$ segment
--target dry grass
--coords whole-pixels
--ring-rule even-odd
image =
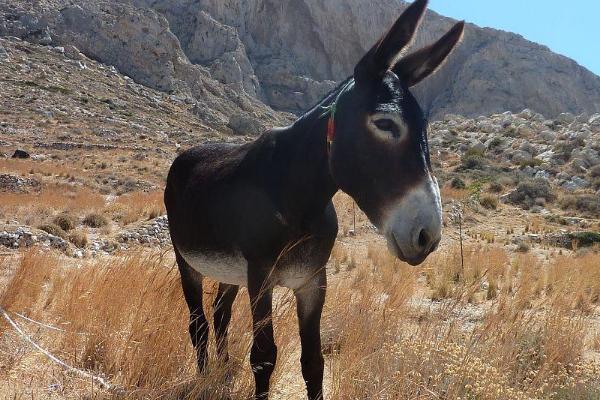
[[[453,200],[462,201],[466,200],[470,194],[468,189],[462,189],[454,188],[449,185],[444,185],[440,190],[442,199],[446,200],[450,199]]]
[[[67,163],[53,160],[42,162],[30,159],[0,159],[0,171],[25,176],[49,177],[51,176],[68,178],[85,175],[81,168],[77,168],[72,165],[64,165]]]
[[[163,200],[163,191],[155,191],[151,192],[136,192],[120,196],[116,199],[114,203],[109,206],[107,210],[112,216],[114,220],[118,221],[125,225],[135,222],[141,219],[152,219],[157,217],[166,213]]]
[[[51,219],[54,215],[66,212],[79,215],[94,210],[101,210],[105,204],[105,197],[89,189],[81,187],[76,187],[69,185],[52,185],[54,186],[45,187],[38,193],[0,193],[0,219],[15,219],[31,226],[35,226]]]
[[[593,317],[597,314],[600,289],[599,255],[590,253],[577,259],[560,257],[545,265],[531,254],[511,256],[499,247],[469,247],[465,253],[465,268],[461,268],[459,250],[453,247],[438,253],[423,268],[412,268],[390,257],[382,246],[370,245],[366,260],[331,277],[322,325],[326,370],[325,390],[327,399],[596,399],[600,394],[598,367],[585,357],[597,346],[598,336],[587,337]],[[247,399],[253,389],[248,357],[251,330],[247,294],[243,289],[235,302],[230,341],[232,360],[226,365],[211,358],[208,373],[197,378],[187,332],[187,311],[182,297],[177,271],[169,257],[158,253],[133,253],[125,257],[71,262],[60,256],[33,250],[23,254],[0,300],[3,307],[68,331],[59,333],[19,321],[38,342],[71,364],[103,376],[124,390],[120,394],[92,389],[90,383],[62,373],[23,345],[4,324],[0,324],[0,381],[7,383],[0,396],[19,398],[57,383],[56,398],[162,398]],[[295,399],[303,397],[294,302],[289,290],[277,289],[275,299],[275,332],[279,349],[278,364],[273,379],[273,399]],[[436,291],[444,280],[449,282],[447,295],[436,302],[429,301],[427,293]],[[205,304],[211,304],[216,288],[211,284],[205,285]],[[348,263],[348,252],[338,247],[334,255]],[[431,289],[422,286],[422,275]],[[494,284],[495,295],[487,294]],[[211,341],[210,355],[215,355]]]

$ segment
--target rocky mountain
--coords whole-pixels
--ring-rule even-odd
[[[0,5],[0,35],[10,35],[41,43],[60,45],[72,44],[89,57],[114,66],[121,72],[150,87],[179,94],[197,104],[198,117],[238,130],[259,131],[258,119],[275,117],[262,103],[278,110],[298,113],[313,104],[337,82],[350,74],[357,60],[403,10],[407,3],[400,0],[379,0],[372,2],[353,0],[338,2],[319,0],[102,0],[18,0]],[[600,78],[571,60],[514,34],[468,25],[463,43],[439,73],[415,89],[429,117],[438,119],[448,112],[471,116],[528,108],[548,116],[555,116],[562,112],[591,114],[600,111]],[[414,46],[430,42],[444,33],[454,21],[429,11]]]

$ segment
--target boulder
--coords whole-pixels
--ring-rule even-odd
[[[236,114],[231,116],[228,125],[229,129],[230,127],[236,135],[249,135],[254,136],[258,135],[263,132],[265,128],[259,120],[251,116],[243,114]]]
[[[19,149],[18,149],[13,153],[12,158],[17,159],[27,159],[31,157],[31,155],[27,152],[23,150]]]
[[[598,114],[594,114],[589,118],[588,123],[590,127],[600,127],[600,113],[596,113]]]
[[[563,125],[570,124],[575,121],[575,116],[571,113],[567,113],[561,113],[556,117],[556,121]]]
[[[588,181],[584,179],[577,176],[573,176],[570,180],[563,183],[561,185],[562,188],[569,191],[574,191],[586,188],[590,185]]]

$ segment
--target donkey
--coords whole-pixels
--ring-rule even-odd
[[[278,285],[293,289],[296,298],[301,346],[301,367],[309,400],[321,399],[324,362],[321,351],[320,322],[327,284],[325,267],[338,232],[337,217],[332,202],[333,195],[340,189],[350,195],[387,240],[390,251],[401,260],[413,265],[421,263],[440,243],[442,214],[439,190],[430,162],[424,113],[408,89],[436,71],[463,36],[464,22],[459,22],[437,42],[398,60],[401,50],[410,43],[426,9],[427,0],[417,0],[409,6],[392,27],[356,65],[353,75],[290,126],[267,131],[254,141],[243,145],[204,144],[185,151],[176,158],[169,171],[164,199],[168,215],[169,227],[184,294],[190,313],[189,331],[200,371],[205,367],[207,355],[208,325],[203,311],[202,282],[204,275],[220,282],[214,306],[214,329],[219,357],[227,360],[227,333],[233,303],[240,286],[247,286],[252,307],[253,337],[250,359],[255,380],[255,399],[266,399],[277,354],[272,322],[272,289]]]

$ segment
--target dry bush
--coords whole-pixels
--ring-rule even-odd
[[[595,218],[600,217],[600,199],[598,196],[591,194],[581,194],[577,195],[566,195],[561,198],[559,202],[560,205],[563,210],[567,210],[576,211],[581,214]]]
[[[70,233],[68,237],[68,240],[77,247],[81,249],[86,247],[88,243],[88,237],[86,232],[81,230],[77,230]]]
[[[38,229],[39,229],[48,233],[55,236],[65,239],[67,238],[67,234],[61,227],[57,225],[52,223],[47,223],[49,224],[44,224],[39,226]]]
[[[339,399],[368,398],[386,398],[386,393],[381,390],[396,381],[395,371],[396,365],[393,354],[389,350],[389,345],[396,342],[401,327],[397,322],[408,314],[407,304],[414,293],[415,288],[416,270],[389,255],[385,247],[376,246],[369,249],[370,265],[358,266],[352,275],[331,285],[328,291],[322,323],[324,351],[328,362],[332,365],[330,382],[329,398]]]
[[[600,254],[590,252],[578,257],[574,257],[560,256],[553,260],[548,268],[546,276],[546,285],[545,290],[558,300],[565,302],[565,307],[570,308],[578,309],[584,313],[589,314],[600,305],[600,260]]]
[[[220,398],[228,388],[224,385],[229,366],[223,366],[216,360],[211,361],[211,372],[196,380],[195,363],[187,329],[188,313],[182,295],[177,269],[171,264],[169,268],[160,254],[132,254],[128,257],[84,263],[76,267],[60,268],[62,259],[58,256],[34,251],[25,254],[13,278],[1,298],[1,305],[11,311],[24,313],[32,318],[61,327],[68,327],[68,331],[61,334],[50,330],[41,343],[73,366],[104,376],[128,393],[127,398],[154,398],[169,395],[176,398],[202,393],[208,398]],[[248,335],[233,336],[230,341],[234,366],[246,358],[249,340]],[[249,317],[236,311],[233,323],[248,327]],[[240,390],[246,394],[250,387],[249,382],[240,382]],[[250,381],[243,371],[239,375]]]
[[[69,212],[65,212],[58,215],[53,219],[53,223],[58,226],[64,231],[69,231],[75,228],[78,224],[78,220],[75,216],[68,213]]]
[[[498,206],[499,202],[497,196],[488,194],[483,194],[482,196],[481,194],[479,201],[482,206],[487,209],[496,210]]]
[[[109,222],[107,218],[103,215],[98,213],[89,213],[91,214],[86,215],[83,220],[83,224],[92,228],[101,228],[107,226]]]
[[[555,200],[556,196],[553,192],[549,183],[545,180],[536,178],[537,179],[529,179],[520,182],[515,190],[508,195],[508,201],[523,208],[528,209],[534,205],[538,201],[548,202],[549,203]]]

